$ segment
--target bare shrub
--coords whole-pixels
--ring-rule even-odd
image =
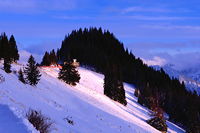
[[[34,110],[29,110],[27,114],[26,115],[27,118],[32,125],[39,131],[41,132],[39,133],[49,133],[52,129],[53,122],[49,119],[51,118],[45,117],[47,116],[42,115],[40,111],[39,112]]]
[[[74,125],[74,120],[73,122],[72,117],[69,116],[63,119],[66,120],[69,124]]]

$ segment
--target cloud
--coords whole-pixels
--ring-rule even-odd
[[[154,57],[152,58],[154,59],[148,59],[150,60],[147,59],[143,59],[142,57],[143,62],[149,66],[155,65],[164,66],[166,64],[166,60],[163,58],[156,56]]]
[[[183,53],[179,53],[172,55],[168,53],[161,53],[158,55],[156,56],[160,56],[158,57],[165,59],[167,64],[173,64],[173,68],[177,70],[186,70],[195,68],[199,68],[200,66],[200,61],[199,63],[200,57],[200,52],[187,52]]]
[[[53,49],[57,50],[58,47],[59,49],[61,45],[61,41],[56,41],[58,40],[54,41],[50,40],[48,41],[47,39],[46,41],[42,41],[42,42],[26,46],[24,49],[31,52],[31,53],[35,53],[40,55],[45,53],[47,51],[51,51]]]
[[[200,26],[198,25],[192,26],[194,25],[173,25],[167,24],[169,25],[163,24],[159,24],[155,25],[146,25],[145,27],[145,25],[142,27],[156,29],[170,30],[174,29],[172,30],[192,30],[192,31],[196,30],[200,31]],[[196,17],[196,18],[193,17],[189,18],[191,17],[187,18],[183,17],[182,19],[200,19],[200,18]]]
[[[84,16],[69,16],[63,15],[61,16],[53,16],[51,17],[57,19],[70,20],[88,20],[91,19],[89,20],[94,19],[94,17]]]
[[[162,49],[166,51],[167,50],[173,50],[178,51],[176,50],[181,51],[181,50],[183,51],[189,49],[190,51],[199,50],[200,48],[200,40],[191,40],[193,41],[189,41],[181,42],[182,41],[176,42],[155,42],[137,43],[129,44],[129,46],[133,49],[139,49],[150,50],[155,51],[153,50],[160,49],[158,50]]]
[[[14,12],[14,13],[18,12],[23,13],[27,13],[32,12],[30,13],[37,12],[42,12],[52,10],[67,10],[72,9],[76,7],[76,1],[74,0],[47,0],[49,1],[43,0],[0,0],[0,10],[4,12]]]
[[[196,19],[200,19],[199,17],[184,17],[170,16],[146,16],[142,15],[144,16],[140,15],[135,15],[131,16],[125,16],[126,18],[138,20],[144,20],[155,21],[159,21],[174,20],[189,20]]]
[[[200,66],[200,61],[199,63],[200,57],[200,52],[189,52],[183,53],[171,54],[166,52],[162,52],[160,53],[154,53],[152,57],[141,58],[145,64],[149,65],[147,66],[156,65],[163,66],[171,64],[169,65],[171,65],[173,69],[180,71],[181,71],[199,68]]]
[[[200,66],[200,40],[191,40],[193,41],[173,42],[169,42],[141,43],[137,43],[129,44],[129,46],[127,47],[131,48],[132,51],[134,55],[141,58],[144,62],[145,63],[149,65],[156,65],[163,66],[167,64],[173,64],[173,68],[177,70],[183,70],[195,68],[199,68]]]
[[[159,13],[157,12],[162,13],[171,12],[171,10],[162,8],[153,8],[143,7],[135,6],[133,7],[129,7],[122,10],[121,13],[124,14],[134,12],[156,12]]]
[[[20,57],[19,62],[19,63],[26,64],[31,54],[33,56],[38,63],[40,63],[42,59],[42,55],[37,54],[28,52],[29,51],[21,50],[19,52]]]
[[[33,9],[37,7],[37,5],[36,1],[30,0],[0,0],[0,10],[6,11],[10,11],[14,10],[12,11],[22,10]]]

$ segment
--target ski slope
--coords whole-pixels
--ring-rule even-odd
[[[17,117],[21,119],[27,127],[30,132],[34,133],[37,131],[33,129],[27,121],[25,116],[29,109],[32,109],[40,111],[46,116],[50,118],[54,123],[51,133],[56,133],[159,133],[159,131],[147,124],[145,121],[150,118],[149,110],[145,108],[137,103],[137,99],[134,95],[134,87],[128,84],[124,83],[124,85],[126,92],[127,101],[128,103],[126,107],[110,99],[103,94],[103,80],[104,76],[81,67],[78,70],[81,76],[81,79],[77,86],[73,87],[57,79],[59,69],[57,68],[44,67],[40,69],[42,75],[41,79],[36,88],[29,85],[25,85],[18,80],[17,74],[13,73],[7,74],[1,69],[0,69],[0,73],[5,79],[5,81],[0,83],[0,104],[4,104],[9,106]],[[167,122],[168,126],[168,132],[173,133],[182,133],[185,131],[180,128],[172,123]],[[22,65],[12,64],[12,70],[17,72]],[[66,119],[67,118],[74,121],[74,125],[69,124]],[[2,68],[2,64],[0,64],[0,68],[1,68]]]

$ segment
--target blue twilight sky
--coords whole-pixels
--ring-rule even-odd
[[[145,59],[148,63],[157,64],[173,63],[179,68],[185,67],[189,62],[191,67],[192,66],[200,65],[200,4],[200,0],[121,0],[0,0],[0,32],[5,32],[9,35],[14,34],[20,49],[24,49],[37,54],[41,54],[46,50],[51,50],[49,49],[60,47],[62,39],[74,29],[89,27],[102,27],[103,29],[107,29],[114,33],[117,38],[124,43],[125,46],[132,50],[135,55]]]

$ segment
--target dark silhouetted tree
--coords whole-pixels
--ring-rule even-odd
[[[34,57],[31,55],[28,61],[28,63],[26,67],[25,68],[24,72],[26,76],[26,79],[29,84],[34,86],[37,85],[38,81],[39,82],[41,75],[39,70],[37,66],[36,67],[36,63]]]
[[[15,39],[13,35],[12,34],[9,40],[10,50],[11,48],[10,52],[11,60],[15,62],[18,60],[19,60],[18,48],[17,47]]]
[[[21,82],[25,84],[26,82],[24,78],[24,75],[22,70],[20,69],[18,73],[18,78]]]
[[[108,69],[105,73],[104,82],[104,94],[110,98],[123,104],[126,105],[127,103],[125,95],[125,91],[123,86],[123,82],[122,80],[120,71],[118,66],[114,65],[112,67],[108,67]]]
[[[75,69],[77,68],[70,63],[65,63],[59,73],[58,78],[62,80],[68,84],[71,85],[75,86],[77,82],[78,83],[80,79],[80,76],[77,70]]]
[[[44,55],[42,60],[41,65],[44,66],[56,65],[57,63],[57,56],[54,50],[53,49],[50,53],[46,52],[45,51],[45,55]]]
[[[11,62],[9,58],[5,57],[4,60],[4,71],[7,73],[11,73]]]
[[[58,64],[61,60],[60,48],[59,50],[58,48],[56,54],[57,58],[57,62]]]
[[[49,66],[51,64],[49,56],[49,53],[47,52],[45,52],[45,56],[44,54],[41,64],[43,66]]]
[[[10,49],[7,36],[5,33],[3,33],[0,38],[1,39],[0,42],[0,59],[7,57],[5,58],[10,58]]]
[[[49,56],[51,64],[53,65],[57,64],[57,57],[55,52],[54,49],[50,52],[50,55]]]

